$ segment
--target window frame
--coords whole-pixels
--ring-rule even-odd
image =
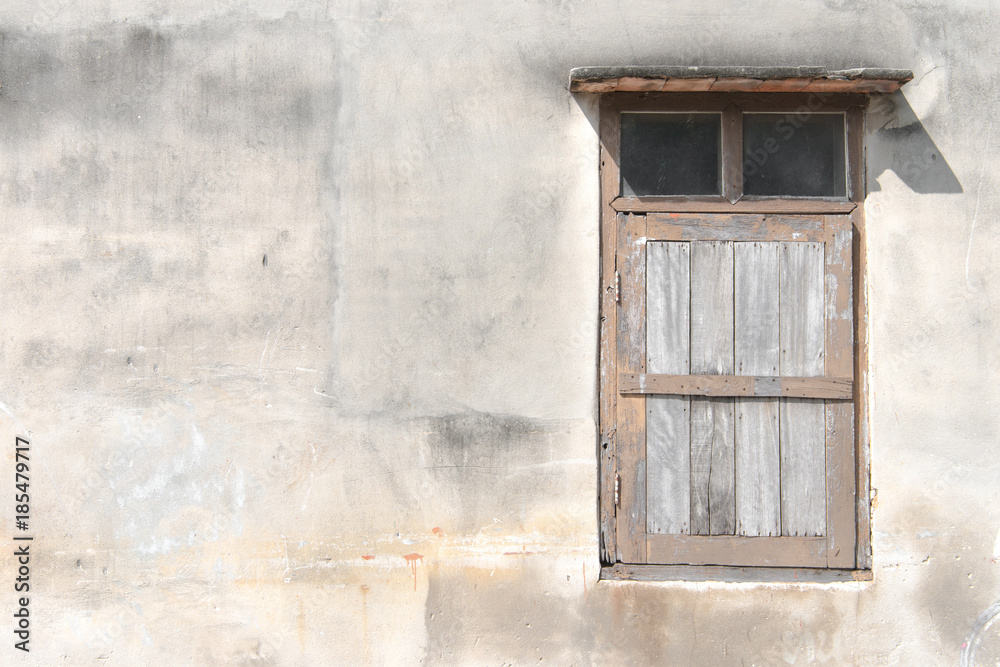
[[[868,450],[867,361],[867,314],[863,203],[865,195],[864,121],[868,95],[855,93],[683,93],[610,93],[602,95],[600,116],[601,248],[600,377],[599,429],[600,485],[599,513],[602,578],[612,579],[762,581],[818,581],[863,580],[871,577],[871,549]],[[773,565],[652,565],[623,562],[619,548],[618,521],[622,497],[634,492],[618,467],[619,385],[618,361],[620,298],[629,285],[625,258],[618,249],[627,243],[622,237],[637,230],[634,219],[676,214],[769,214],[802,215],[846,221],[850,235],[853,315],[853,336],[854,476],[854,547],[852,557],[834,567],[797,566],[789,562]],[[845,117],[845,139],[846,197],[820,197],[744,196],[742,190],[743,149],[742,120],[743,112],[804,113],[843,112]],[[621,196],[619,167],[620,121],[622,112],[722,112],[722,196]]]

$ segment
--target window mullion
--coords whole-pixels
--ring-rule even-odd
[[[723,188],[724,196],[732,203],[736,202],[743,196],[743,170],[742,109],[733,102],[723,111],[722,134],[722,158]]]

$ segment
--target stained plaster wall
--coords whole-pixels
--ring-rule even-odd
[[[0,15],[0,421],[3,443],[27,434],[32,446],[32,653],[12,649],[14,559],[1,559],[2,664],[857,664],[992,664],[1000,654],[1000,635],[982,614],[1000,595],[997,279],[997,63],[1000,10],[994,3],[820,2],[622,2],[577,0],[505,2],[203,2],[7,0]],[[874,582],[830,585],[598,584],[595,445],[598,263],[597,98],[565,91],[573,65],[634,64],[901,66],[917,73],[902,95],[875,99],[868,117],[872,482],[874,488]],[[1,514],[5,552],[13,549],[13,455],[5,448]]]

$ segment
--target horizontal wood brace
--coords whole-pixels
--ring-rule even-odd
[[[795,242],[825,242],[829,234],[823,219],[801,217],[789,215],[755,215],[749,214],[724,216],[692,213],[688,214],[651,213],[647,215],[646,241],[717,241],[762,242],[778,241]]]
[[[773,376],[709,375],[684,375],[623,373],[619,377],[619,394],[719,396],[724,397],[767,397],[808,398],[832,400],[853,400],[853,379],[842,377],[795,377]]]
[[[803,105],[815,112],[839,112],[858,106],[866,106],[869,96],[862,93],[848,93],[833,95],[817,95],[811,92],[772,92],[766,96],[752,92],[688,92],[684,94],[651,94],[647,91],[635,92],[618,92],[614,95],[605,96],[603,103],[609,112],[628,111],[671,112],[704,112],[721,111],[734,102],[743,112],[763,112],[794,113]]]
[[[647,564],[728,565],[735,566],[800,567],[827,567],[828,538],[820,536],[797,536],[765,537],[647,534]]]

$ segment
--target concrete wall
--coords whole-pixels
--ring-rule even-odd
[[[13,649],[15,559],[0,560],[0,663],[41,665],[572,664],[994,664],[1000,657],[1000,628],[983,615],[1000,596],[1000,331],[998,78],[1000,8],[989,2],[618,2],[610,0],[524,0],[499,3],[304,1],[6,0],[0,18],[0,440],[4,445],[0,534],[13,551],[14,435],[31,441],[31,653]],[[882,66],[912,68],[917,76],[898,96],[874,99],[869,117],[869,234],[874,582],[836,585],[598,584],[596,456],[598,237],[597,96],[570,95],[564,86],[573,65],[629,64]]]

